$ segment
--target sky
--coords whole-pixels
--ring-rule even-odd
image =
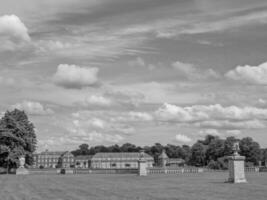
[[[223,138],[234,136],[238,138],[251,137],[263,147],[267,147],[267,17],[267,2],[263,0],[107,0],[48,0],[44,1],[28,0],[0,0],[0,115],[15,108],[24,110],[34,124],[38,140],[38,152],[45,149],[56,150],[73,150],[84,142],[91,146],[121,144],[128,142],[143,146],[158,142],[162,144],[191,145],[209,133]]]

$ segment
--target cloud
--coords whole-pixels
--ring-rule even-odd
[[[185,135],[179,134],[178,133],[175,137],[176,141],[183,143],[188,143],[192,142],[192,139]]]
[[[101,132],[107,134],[114,133],[131,134],[135,132],[135,129],[129,124],[127,123],[132,122],[138,122],[142,120],[140,119],[132,118],[131,119],[129,114],[124,112],[106,110],[104,111],[80,111],[76,113],[73,113],[72,116],[74,118],[73,122],[74,128],[72,129],[78,132],[83,133],[90,132],[93,130],[97,131],[101,130]]]
[[[16,109],[23,110],[30,115],[50,115],[54,113],[54,111],[53,110],[49,108],[45,108],[41,103],[37,102],[27,101],[23,101],[22,103],[18,103],[12,106],[13,109],[18,108]]]
[[[131,111],[127,113],[120,113],[119,115],[112,118],[111,119],[112,122],[146,122],[153,121],[153,116],[151,114],[144,112],[137,112]]]
[[[203,70],[199,69],[196,68],[193,64],[185,63],[177,61],[178,62],[173,63],[172,66],[173,68],[179,72],[188,79],[191,80],[200,79],[215,78],[219,78],[220,76],[219,74],[212,69]]]
[[[84,100],[85,101],[78,103],[86,107],[93,106],[105,106],[103,107],[111,106],[113,102],[112,101],[112,100],[106,97],[98,95],[92,95],[88,97]]]
[[[261,129],[266,127],[265,122],[267,118],[267,109],[252,107],[242,107],[232,106],[224,107],[219,104],[211,105],[196,105],[189,107],[182,107],[170,104],[164,103],[155,113],[155,119],[160,122],[174,123],[189,124],[198,127],[213,129]]]
[[[146,65],[145,61],[140,57],[138,57],[134,60],[132,60],[127,63],[131,66],[138,66],[145,67]]]
[[[6,36],[10,39],[16,39],[25,41],[29,42],[30,41],[30,37],[28,33],[28,29],[26,27],[19,18],[15,15],[5,15],[0,17],[0,37],[2,36]]]
[[[248,66],[250,65],[242,66],[238,66],[234,69],[227,72],[225,75],[228,78],[237,81],[245,82],[253,84],[266,85],[267,85],[267,62],[262,64],[258,66]]]
[[[103,90],[105,91],[98,91],[98,94],[94,94],[87,97],[83,100],[75,102],[74,104],[85,108],[96,109],[105,109],[109,108],[110,110],[111,106],[114,109],[130,109],[138,107],[141,102],[143,101],[144,97],[141,93],[133,92],[127,90],[123,91],[113,90],[114,89],[109,87],[105,89]]]
[[[150,70],[154,70],[156,67],[155,65],[151,64],[147,64],[144,60],[143,58],[139,57],[138,57],[134,60],[132,60],[128,62],[128,65],[134,67],[144,67]]]
[[[210,105],[196,105],[189,107],[182,107],[170,104],[165,103],[156,111],[156,115],[163,120],[173,120],[181,122],[208,121],[206,120],[215,119],[222,120],[226,119],[233,120],[243,120],[258,119],[267,120],[267,109],[263,109],[254,107],[243,107],[243,108],[235,106],[224,107],[220,104]]]
[[[98,82],[98,68],[89,68],[81,67],[76,65],[60,64],[57,69],[57,71],[54,75],[53,79],[56,84],[65,88],[80,89],[84,87],[86,87],[95,86]]]
[[[24,23],[15,15],[3,15],[5,16],[0,16],[0,41],[1,43],[0,50],[7,51],[13,51],[19,49],[27,44],[31,41],[31,39],[28,33],[28,30]]]

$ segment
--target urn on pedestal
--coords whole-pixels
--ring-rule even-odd
[[[228,157],[228,161],[229,175],[228,182],[233,183],[243,183],[247,182],[245,176],[245,157],[240,155],[239,156],[238,150],[239,152],[239,144],[237,141],[235,144],[234,142],[233,148],[234,152],[233,155]]]
[[[19,166],[16,171],[16,174],[19,175],[25,175],[29,174],[29,172],[25,167],[25,156],[20,156],[19,159]]]

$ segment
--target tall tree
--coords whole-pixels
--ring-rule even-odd
[[[224,140],[218,138],[214,138],[216,139],[211,140],[207,148],[206,155],[207,162],[212,161],[210,160],[217,161],[217,159],[224,156],[224,148],[225,150],[224,144]]]
[[[19,156],[24,155],[26,156],[26,164],[32,164],[33,159],[32,158],[32,153],[36,150],[36,146],[37,142],[36,135],[34,129],[34,125],[29,121],[27,116],[24,111],[16,109],[10,112],[8,110],[4,115],[0,121],[0,164],[5,166],[9,165],[11,167],[16,167],[18,163]]]
[[[206,161],[206,151],[207,147],[203,144],[200,142],[198,142],[194,144],[191,149],[191,153],[190,164],[196,166],[205,166],[207,164]]]
[[[257,142],[253,141],[253,139],[249,137],[246,137],[241,140],[239,144],[240,144],[240,151],[241,155],[245,156],[246,158],[246,162],[250,162],[254,164],[254,165],[258,165],[260,158],[260,146]]]

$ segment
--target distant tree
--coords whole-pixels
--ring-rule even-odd
[[[267,165],[267,148],[263,149],[261,149],[261,160],[263,163],[263,165],[264,163],[266,167]]]
[[[111,152],[121,152],[121,149],[119,145],[116,144],[108,147],[110,153]]]
[[[0,121],[0,165],[5,166],[13,167],[17,167],[18,161],[19,156],[24,155],[26,156],[26,164],[31,165],[33,160],[32,157],[32,153],[36,150],[36,146],[37,142],[36,135],[34,129],[34,125],[29,121],[27,116],[24,111],[16,109],[10,112],[8,110],[4,115]]]
[[[210,142],[207,146],[206,155],[207,162],[212,161],[210,160],[217,161],[217,159],[223,156],[224,156],[224,148],[225,150],[224,144],[224,140],[217,138],[212,139],[214,140],[210,140]]]
[[[120,148],[121,152],[138,152],[138,148],[133,144],[129,143],[127,143],[123,144]]]
[[[253,139],[249,137],[247,137],[242,139],[241,139],[239,144],[240,146],[240,154],[246,157],[246,162],[250,162],[254,164],[254,165],[258,165],[260,158],[260,146],[257,142],[253,141]]]
[[[190,164],[196,166],[205,166],[206,164],[206,146],[200,142],[198,142],[194,144],[191,149],[191,153]]]
[[[191,156],[191,147],[187,145],[183,145],[182,148],[183,152],[182,159],[184,159],[186,163],[187,165],[189,161]]]
[[[72,153],[74,156],[83,155],[89,155],[90,154],[89,145],[84,143],[85,144],[81,144],[79,147],[79,149],[72,151]]]
[[[210,135],[206,135],[204,140],[200,140],[198,141],[204,145],[209,145],[213,140],[218,139],[220,138],[217,136]]]

